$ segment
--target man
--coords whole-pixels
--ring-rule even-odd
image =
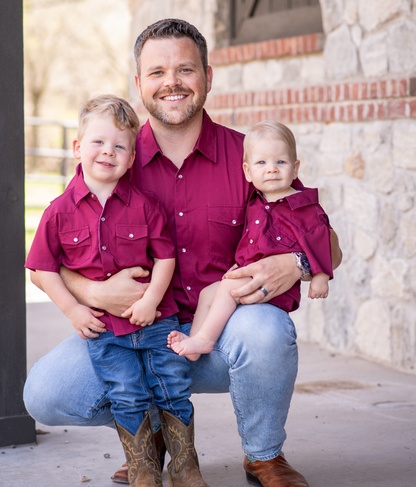
[[[173,281],[174,291],[184,332],[189,332],[199,293],[204,287],[221,278],[234,262],[234,253],[242,232],[245,207],[250,189],[242,171],[243,135],[213,123],[203,109],[207,94],[211,88],[213,72],[207,61],[206,40],[193,26],[181,20],[167,19],[158,22],[147,28],[136,41],[135,52],[137,67],[136,84],[140,97],[149,113],[149,119],[137,137],[134,176],[138,188],[149,191],[162,202],[168,217],[168,228],[177,247],[177,261]],[[191,364],[192,391],[198,393],[230,392],[237,417],[238,429],[246,456],[244,465],[248,481],[266,487],[304,487],[308,485],[303,476],[290,467],[281,452],[286,435],[284,429],[297,371],[297,355],[296,334],[292,321],[276,307],[265,303],[290,288],[306,271],[291,253],[267,258],[233,272],[234,277],[251,276],[253,280],[233,293],[244,304],[254,304],[250,306],[238,306],[212,352]],[[39,361],[31,371],[25,389],[25,403],[30,414],[44,424],[114,425],[106,396],[106,385],[98,380],[91,367],[84,341],[72,335]],[[119,315],[144,293],[146,287],[132,279],[145,274],[145,270],[135,268],[123,271],[103,282],[93,282],[62,268],[62,276],[69,290],[80,302]],[[341,256],[336,235],[332,233],[332,255],[335,268],[341,262]],[[256,340],[250,340],[255,332]]]

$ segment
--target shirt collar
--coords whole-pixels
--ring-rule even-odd
[[[203,112],[203,122],[200,134],[193,150],[197,150],[213,162],[217,164],[217,137],[215,124],[204,109]],[[140,132],[140,146],[135,149],[141,151],[141,158],[142,166],[145,166],[151,162],[157,153],[163,154],[154,136],[149,120],[146,121]]]
[[[302,188],[300,191],[287,197],[282,198],[282,200],[286,200],[292,210],[311,205],[319,203],[318,192],[317,188],[308,188],[304,187],[302,183],[298,180],[299,184],[296,184],[297,188]],[[254,189],[250,197],[250,201],[258,197],[264,204],[268,204],[272,206],[277,204],[280,200],[276,202],[267,202],[261,193],[261,192],[254,188]]]
[[[80,201],[91,193],[84,181],[83,176],[82,167],[81,163],[77,165],[76,171],[74,187],[74,200],[76,205],[78,205]],[[131,177],[131,170],[129,169],[119,180],[116,187],[113,192],[119,196],[126,205],[128,205],[130,201],[131,191],[130,181]]]

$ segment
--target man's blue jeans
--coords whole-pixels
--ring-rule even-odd
[[[101,334],[96,338],[90,338],[87,342],[90,355],[94,369],[99,378],[108,385],[107,399],[111,402],[111,408],[115,421],[134,435],[142,422],[152,402],[152,395],[155,406],[159,409],[167,410],[188,426],[192,415],[192,405],[189,400],[191,380],[188,375],[189,363],[186,358],[178,355],[167,347],[167,336],[172,331],[181,329],[176,315],[140,329],[136,332],[121,336],[116,336],[110,331]]]
[[[257,460],[270,460],[279,454],[286,436],[284,429],[297,372],[297,356],[296,333],[293,323],[287,313],[270,304],[240,305],[230,319],[213,351],[190,364],[189,376],[192,380],[191,393],[214,393],[229,392],[233,402],[243,449],[246,454]],[[87,343],[74,333],[36,363],[30,372],[25,386],[24,399],[28,412],[41,423],[51,425],[101,425],[114,426],[114,418],[108,398],[108,386],[95,374],[87,349]],[[189,332],[190,324],[181,326],[182,331]]]

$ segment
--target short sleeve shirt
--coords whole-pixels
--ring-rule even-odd
[[[236,252],[236,263],[240,266],[244,266],[268,256],[299,251],[305,251],[311,266],[312,275],[319,273],[324,273],[332,277],[332,271],[329,222],[328,218],[318,201],[318,189],[304,188],[299,192],[274,202],[267,202],[257,190],[254,191],[247,206],[245,228]],[[300,299],[300,281],[285,293],[268,301],[288,312],[293,311],[299,307]]]
[[[107,279],[122,269],[135,266],[140,266],[150,271],[149,277],[135,279],[140,282],[149,282],[154,258],[166,259],[175,257],[175,249],[168,231],[166,215],[159,201],[150,195],[140,191],[131,184],[129,172],[121,178],[103,208],[94,194],[90,192],[83,181],[81,165],[77,167],[77,173],[65,192],[51,203],[43,215],[25,265],[32,270],[59,272],[61,264],[90,279],[100,281]],[[118,335],[123,335],[140,329],[135,325],[130,324],[129,320],[117,317],[106,312],[100,319],[108,329]],[[162,315],[160,320],[177,313],[178,309],[173,297],[173,290],[170,286],[158,308]]]

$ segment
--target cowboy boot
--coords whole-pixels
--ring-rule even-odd
[[[162,431],[166,446],[171,458],[167,467],[169,479],[169,487],[209,487],[203,479],[199,469],[199,463],[196,451],[194,445],[194,415],[192,414],[190,425],[187,426],[172,414],[164,410],[159,410],[159,415],[161,422]]]
[[[160,471],[163,472],[164,463],[165,461],[166,447],[163,438],[162,430],[160,429],[154,434],[154,438],[157,456],[160,466]],[[114,474],[111,478],[113,482],[127,485],[129,484],[128,477],[128,466],[126,461]]]
[[[128,479],[130,487],[162,487],[162,481],[159,462],[157,457],[149,413],[146,413],[145,418],[134,436],[123,427],[116,423],[116,427],[123,446],[128,466]]]

